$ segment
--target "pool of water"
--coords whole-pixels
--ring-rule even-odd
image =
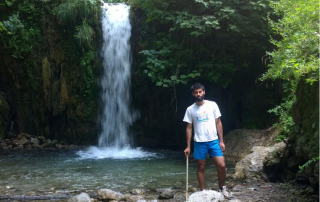
[[[182,151],[156,150],[143,150],[140,148],[136,157],[134,153],[136,149],[123,152],[115,152],[119,155],[108,155],[108,151],[93,151],[98,149],[93,147],[84,150],[44,151],[25,151],[0,153],[0,194],[25,194],[29,192],[33,192],[45,194],[50,193],[76,193],[85,192],[90,193],[102,188],[108,188],[116,191],[129,190],[135,188],[141,189],[172,188],[176,190],[185,190],[186,178],[186,159]],[[207,187],[217,187],[216,167],[213,164],[212,160],[208,160],[206,172]],[[196,161],[190,158],[189,163],[189,185],[198,187],[196,179]],[[234,165],[227,165],[229,174]]]

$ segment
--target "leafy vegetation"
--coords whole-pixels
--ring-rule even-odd
[[[299,166],[299,169],[302,170],[307,167],[312,163],[319,161],[319,156],[317,157],[315,157],[311,159],[301,166]]]
[[[149,0],[131,0],[131,5],[139,19],[144,19],[148,26],[141,28],[140,33],[140,45],[142,50],[140,53],[143,59],[140,64],[141,69],[157,86],[168,87],[178,84],[184,84],[196,78],[201,78],[219,85],[225,87],[232,81],[232,77],[239,69],[248,67],[252,58],[256,54],[265,50],[268,43],[264,38],[268,35],[269,29],[267,23],[267,14],[270,9],[268,1],[262,0],[251,2],[240,0],[213,1],[195,0],[161,0],[157,1]]]
[[[0,46],[1,58],[4,62],[0,66],[0,81],[9,81],[3,88],[4,92],[10,92],[18,98],[9,101],[15,106],[22,128],[27,125],[24,132],[30,132],[47,136],[55,134],[57,139],[64,134],[68,138],[79,137],[88,138],[94,134],[84,135],[79,133],[88,133],[88,130],[67,128],[84,120],[90,125],[90,121],[94,120],[96,113],[97,88],[96,84],[97,76],[96,54],[98,47],[98,42],[100,31],[100,8],[101,2],[97,0],[60,0],[56,1],[44,0],[35,1],[31,0],[20,1],[14,0],[5,0],[0,2]],[[60,129],[56,129],[51,125],[62,116],[64,116]],[[50,116],[51,120],[40,118]],[[44,71],[44,60],[47,64]],[[41,85],[46,81],[48,85]],[[31,113],[34,118],[30,119]]]
[[[319,37],[319,29],[318,25],[319,19],[319,1],[313,0],[308,1],[302,0],[281,0],[272,2],[271,6],[273,7],[275,14],[282,18],[278,20],[273,20],[269,17],[269,22],[275,33],[281,37],[281,39],[272,38],[270,41],[277,47],[277,50],[268,53],[271,60],[268,71],[262,76],[262,80],[271,79],[281,79],[289,81],[299,80],[302,76],[306,77],[306,80],[311,83],[319,80],[319,62],[318,57],[319,51],[318,47]]]
[[[1,20],[0,27],[0,38],[2,41],[4,47],[12,51],[12,56],[16,58],[23,58],[38,46],[42,43],[43,39],[41,34],[41,30],[39,24],[35,21],[39,20],[36,18],[41,14],[42,10],[32,11],[35,5],[34,3],[28,3],[20,5],[14,5],[15,1],[6,1],[2,6],[4,7],[0,7],[0,11],[7,9],[10,11],[13,6],[18,7],[14,11],[7,13],[10,16],[2,17],[0,19]]]
[[[319,80],[319,51],[318,47],[319,35],[319,30],[318,26],[319,18],[319,1],[313,0],[309,1],[299,0],[282,0],[278,1],[272,1],[271,4],[275,14],[281,18],[275,20],[269,17],[269,23],[277,36],[269,40],[278,48],[272,52],[267,52],[270,62],[268,71],[262,75],[261,80],[265,81],[270,79],[272,80],[281,79],[283,83],[283,90],[284,94],[283,99],[283,103],[268,111],[279,116],[279,121],[278,125],[282,128],[282,135],[287,136],[293,123],[291,115],[291,108],[296,99],[295,93],[296,91],[298,81],[303,78],[312,85],[314,82]]]
[[[95,32],[92,26],[98,19],[100,13],[100,9],[99,5],[96,0],[77,0],[79,1],[71,0],[65,0],[54,9],[54,13],[58,18],[60,23],[64,25],[72,26],[76,26],[75,38],[77,38],[81,46],[91,48],[94,46],[93,42],[94,40]]]

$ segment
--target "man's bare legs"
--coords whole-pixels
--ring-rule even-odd
[[[223,188],[221,187],[225,185],[226,176],[225,161],[223,156],[219,156],[221,157],[212,157],[214,161],[217,168],[218,174],[218,180],[219,188]],[[197,177],[199,185],[201,190],[204,190],[205,188],[205,176],[204,172],[205,168],[206,160],[197,160]]]
[[[206,160],[197,160],[197,177],[199,185],[201,190],[204,190],[205,188],[205,174],[204,176],[205,164]]]
[[[226,175],[225,161],[223,156],[218,156],[220,157],[213,157],[213,159],[216,165],[218,173],[218,180],[219,188],[221,188],[225,185]]]

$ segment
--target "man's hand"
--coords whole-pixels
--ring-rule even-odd
[[[185,156],[188,157],[189,157],[190,153],[190,147],[187,147],[184,151]]]
[[[220,147],[222,151],[225,151],[225,146],[224,142],[220,142]]]

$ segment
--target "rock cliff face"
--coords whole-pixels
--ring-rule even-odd
[[[75,26],[67,26],[60,24],[56,16],[52,14],[55,4],[51,2],[47,2],[36,10],[44,9],[43,19],[36,20],[34,25],[42,31],[39,35],[39,41],[35,41],[33,50],[21,58],[13,57],[9,49],[5,47],[4,43],[0,43],[0,57],[1,61],[0,68],[0,138],[8,137],[12,125],[11,133],[16,134],[23,132],[38,136],[45,136],[46,138],[62,140],[79,144],[95,142],[97,131],[96,123],[98,107],[98,59],[91,60],[91,58],[96,58],[94,47],[90,50],[82,48],[74,36]],[[100,22],[98,18],[95,23],[95,30],[100,30]],[[89,67],[93,75],[93,78],[88,78]],[[97,33],[96,40],[100,38]],[[89,58],[89,53],[94,56]]]
[[[249,154],[250,154],[253,147],[256,146],[270,146],[274,144],[276,138],[279,133],[280,132],[276,129],[272,127],[269,128],[264,130],[250,129],[238,129],[230,131],[224,138],[224,142],[225,141],[227,145],[226,146],[227,148],[224,153],[227,159],[227,161],[237,162],[244,158]]]
[[[301,166],[310,160],[316,157],[319,157],[319,82],[316,82],[311,85],[305,82],[305,80],[301,80],[298,85],[296,93],[297,99],[292,108],[292,115],[295,125],[290,134],[288,142],[288,149],[282,162],[285,168],[287,179],[294,179],[301,182],[310,184],[315,187],[319,187],[319,160],[315,161],[311,163],[303,169],[299,171],[299,166]]]
[[[239,161],[236,166],[236,171],[233,177],[239,179],[244,179],[248,181],[257,180],[263,180],[275,182],[296,182],[300,184],[309,185],[315,189],[313,190],[318,190],[319,186],[319,160],[314,159],[319,156],[319,84],[315,82],[312,86],[301,79],[297,89],[297,99],[292,108],[293,118],[296,125],[292,128],[289,137],[285,142],[274,144],[274,140],[278,133],[272,129],[266,130],[236,130],[232,131],[226,135],[225,141],[227,148],[225,155],[228,160]],[[299,167],[310,161],[303,169],[299,169]]]

